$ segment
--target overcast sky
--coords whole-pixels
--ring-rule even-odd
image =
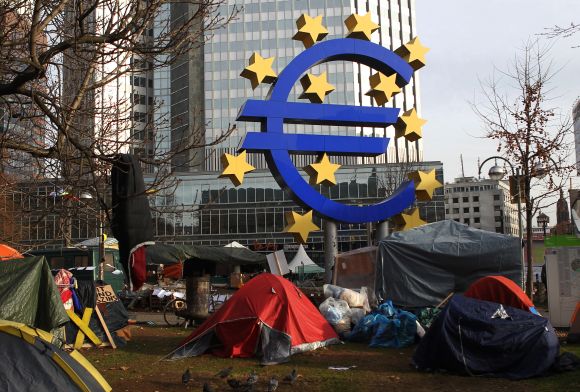
[[[534,39],[547,28],[557,25],[564,26],[573,21],[580,24],[580,0],[416,0],[417,32],[423,43],[431,49],[427,56],[427,66],[420,71],[422,117],[429,121],[423,129],[424,159],[443,161],[446,183],[461,175],[460,154],[463,154],[465,176],[477,176],[477,157],[482,160],[496,153],[496,143],[481,138],[484,133],[481,121],[473,112],[469,102],[482,102],[481,88],[478,80],[490,79],[495,67],[504,71],[513,60],[516,53],[530,37]],[[580,48],[573,49],[573,45],[580,45],[580,33],[571,38],[552,40],[551,58],[557,66],[564,67],[555,78],[553,84],[555,100],[553,104],[567,114],[571,113],[573,103],[580,95]],[[574,185],[580,185],[580,179],[574,178]]]

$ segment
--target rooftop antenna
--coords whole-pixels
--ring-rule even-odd
[[[462,154],[460,154],[461,167],[462,171],[462,177],[465,178],[464,166]]]

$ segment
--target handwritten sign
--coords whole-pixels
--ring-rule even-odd
[[[97,304],[115,302],[119,300],[114,292],[114,291],[110,285],[106,285],[104,286],[100,286],[96,287],[96,300]]]

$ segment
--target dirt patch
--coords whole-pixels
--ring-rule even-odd
[[[225,381],[214,376],[219,370],[230,366],[234,368],[231,377],[244,381],[253,370],[259,375],[259,381],[254,391],[266,391],[269,378],[275,375],[280,381],[295,368],[300,376],[293,386],[281,384],[277,391],[346,391],[361,392],[382,390],[407,392],[436,391],[456,391],[493,392],[500,391],[519,392],[550,391],[577,391],[576,386],[580,384],[580,372],[517,382],[491,378],[458,376],[438,373],[424,373],[416,371],[410,364],[414,348],[401,349],[372,349],[363,344],[352,343],[337,345],[294,356],[288,364],[265,367],[261,367],[257,359],[226,359],[207,355],[175,361],[159,361],[163,357],[179,344],[191,331],[174,328],[146,327],[133,327],[133,338],[126,347],[116,350],[108,349],[90,350],[82,352],[102,373],[115,391],[144,392],[201,391],[204,382],[208,382],[216,391],[232,391]],[[188,367],[191,371],[192,381],[184,387],[181,382],[181,376]],[[354,366],[352,370],[340,371],[328,370],[329,366]],[[572,351],[579,352],[580,347],[575,346]]]

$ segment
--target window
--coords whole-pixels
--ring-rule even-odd
[[[499,201],[500,199],[500,195],[496,194],[495,196],[494,194],[493,200],[495,201]]]
[[[464,223],[468,225],[470,224],[470,218],[464,218]]]
[[[473,202],[479,202],[479,196],[473,196]]]
[[[462,200],[465,204],[466,203],[469,201],[468,197],[463,197]]]
[[[475,217],[474,219],[474,223],[480,223],[480,218],[479,217]]]
[[[458,214],[459,212],[459,208],[453,208],[453,212],[454,214]]]
[[[473,211],[477,213],[481,211],[480,210],[479,207],[473,207]]]
[[[449,209],[445,209],[445,214],[449,214]]]
[[[501,209],[499,205],[495,205],[494,207],[494,211],[501,211]]]
[[[453,203],[458,203],[459,201],[458,200],[460,199],[457,198],[453,198]]]
[[[495,216],[494,219],[495,217],[495,222],[501,222],[501,216]]]
[[[469,213],[469,207],[465,207],[464,209],[463,207],[463,213]]]

